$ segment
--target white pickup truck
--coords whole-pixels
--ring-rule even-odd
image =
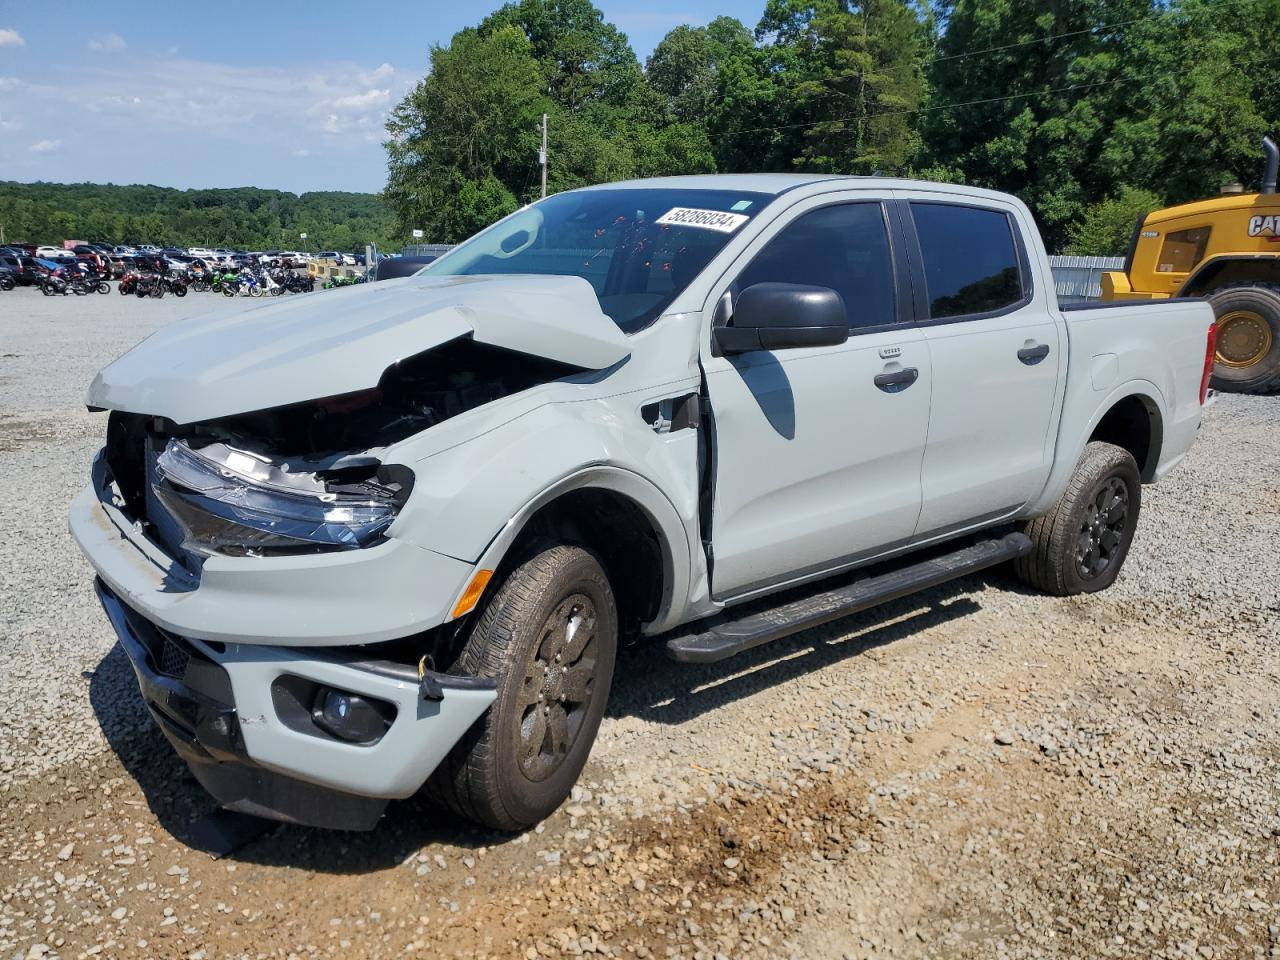
[[[110,410],[104,447],[69,521],[156,721],[202,783],[228,808],[318,826],[371,829],[389,801],[426,789],[450,808],[498,829],[520,829],[548,815],[567,795],[585,763],[607,702],[619,639],[657,635],[675,661],[707,662],[1007,560],[1024,581],[1056,595],[1102,590],[1116,579],[1135,531],[1143,484],[1158,480],[1185,456],[1200,424],[1213,351],[1212,310],[1196,300],[1060,309],[1035,223],[1017,199],[977,189],[879,178],[744,174],[609,184],[555,195],[503,219],[410,278],[303,296],[168,326],[101,371],[87,394],[90,409]]]

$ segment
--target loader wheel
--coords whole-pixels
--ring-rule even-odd
[[[1227,392],[1252,393],[1269,393],[1280,389],[1280,287],[1257,284],[1232,284],[1221,287],[1207,295],[1214,310],[1217,330],[1215,363],[1211,379],[1213,388]]]
[[[1015,561],[1015,572],[1021,580],[1042,591],[1060,596],[1104,590],[1114,582],[1126,558],[1135,531],[1141,505],[1141,482],[1137,463],[1129,452],[1113,444],[1096,441],[1087,444],[1065,492],[1047,514],[1027,522],[1024,532],[1033,540],[1033,551]]]
[[[567,798],[586,761],[602,718],[611,683],[617,643],[617,614],[613,593],[602,566],[590,552],[579,547],[559,545],[541,551],[513,570],[476,622],[451,672],[498,680],[497,699],[433,774],[428,783],[428,794],[456,813],[498,830],[517,830],[534,825],[552,813]]]

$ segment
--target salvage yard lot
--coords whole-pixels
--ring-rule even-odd
[[[205,310],[248,309],[257,302],[200,295],[157,301],[109,296],[52,299],[24,289],[0,295],[0,668],[0,957],[25,956],[495,956],[782,957],[1280,956],[1280,398],[1220,397],[1186,463],[1167,480],[1144,490],[1143,519],[1121,580],[1106,594],[1059,599],[1029,593],[995,570],[704,668],[673,665],[652,644],[624,651],[600,739],[574,800],[541,827],[515,839],[477,831],[415,800],[393,805],[377,832],[360,836],[281,827],[220,862],[190,847],[189,823],[210,805],[144,713],[129,667],[93,597],[90,573],[66,531],[66,511],[101,440],[105,418],[85,412],[82,395],[94,371],[164,323]]]

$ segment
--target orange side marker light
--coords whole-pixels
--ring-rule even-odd
[[[480,569],[475,573],[453,610],[451,618],[455,619],[472,611],[475,607],[493,575],[494,570]]]

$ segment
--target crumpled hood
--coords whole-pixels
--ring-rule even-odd
[[[604,369],[628,357],[631,348],[626,337],[602,310],[590,284],[579,277],[513,275],[509,276],[418,276],[268,301],[254,308],[184,320],[163,328],[102,370],[91,384],[86,401],[90,407],[161,416],[185,424],[374,388],[389,365],[469,334],[475,341],[591,370]]]

